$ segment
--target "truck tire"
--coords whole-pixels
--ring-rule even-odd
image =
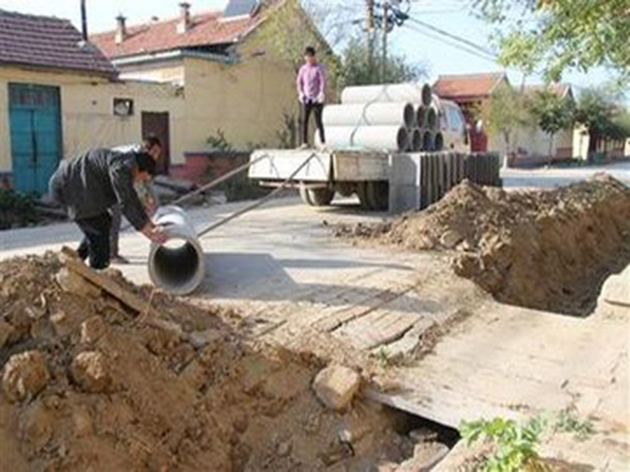
[[[314,206],[318,207],[325,206],[329,205],[332,201],[334,197],[334,190],[327,188],[308,189],[304,186],[300,186],[299,191],[303,202],[310,206]]]

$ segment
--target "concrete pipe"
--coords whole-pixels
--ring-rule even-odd
[[[434,145],[434,136],[432,132],[428,131],[424,131],[422,134],[422,151],[428,152],[429,151],[433,151]]]
[[[422,131],[418,128],[414,128],[410,133],[411,138],[410,141],[410,152],[420,152],[422,149],[423,140]]]
[[[434,106],[427,108],[426,118],[425,122],[426,128],[432,131],[436,131],[438,128],[438,111]]]
[[[425,128],[426,124],[427,110],[427,108],[421,105],[421,106],[417,107],[416,112],[416,125],[420,128]]]
[[[153,284],[171,293],[182,295],[190,294],[202,283],[205,273],[205,260],[203,251],[197,237],[195,229],[182,208],[174,206],[160,207],[154,218],[155,224],[164,226],[170,239],[163,245],[152,244],[149,257],[149,274]]]
[[[325,127],[332,126],[394,126],[404,125],[408,127],[414,126],[415,118],[413,104],[404,103],[379,103],[327,105],[323,113],[323,119]]]
[[[326,146],[334,150],[362,149],[400,151],[406,151],[409,145],[409,135],[407,129],[402,126],[333,126],[326,129]]]
[[[439,132],[435,134],[434,143],[434,150],[437,151],[442,151],[444,148],[444,138],[443,133]]]
[[[384,102],[409,102],[415,104],[422,104],[428,107],[432,101],[432,90],[430,85],[425,83],[412,83],[391,84],[347,87],[342,91],[341,100],[342,104],[361,103]]]

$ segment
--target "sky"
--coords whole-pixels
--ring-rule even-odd
[[[410,61],[425,65],[429,69],[430,77],[434,78],[441,74],[475,73],[505,70],[502,66],[414,31],[415,26],[409,22],[408,25],[395,29],[390,37],[392,51],[406,56]],[[488,37],[492,29],[481,21],[471,16],[466,8],[470,0],[413,0],[410,15],[489,49]],[[164,18],[177,16],[179,0],[87,0],[89,32],[96,32],[113,29],[115,25],[115,18],[120,12],[126,16],[130,25],[147,21],[153,16]],[[80,29],[80,0],[0,0],[0,9],[68,18]],[[577,93],[582,88],[599,84],[608,80],[612,77],[604,70],[594,70],[587,74],[568,73],[562,80],[575,86]],[[192,5],[192,13],[223,8],[227,0],[188,0]],[[509,79],[514,84],[521,84],[522,77],[518,72],[508,70]],[[356,2],[360,7],[358,11],[362,13],[363,0],[346,0],[350,2]],[[528,83],[540,82],[540,77],[530,77]]]

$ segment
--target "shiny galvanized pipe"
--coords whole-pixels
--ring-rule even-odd
[[[154,218],[154,223],[165,227],[169,240],[163,245],[152,243],[150,252],[148,265],[150,278],[155,285],[162,288],[171,293],[185,295],[192,293],[203,281],[205,274],[205,258],[194,227],[188,218],[184,210],[176,206],[166,206],[160,208]]]

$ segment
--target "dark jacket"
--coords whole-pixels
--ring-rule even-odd
[[[122,212],[131,224],[138,230],[145,226],[149,219],[139,199],[134,187],[133,173],[136,166],[135,154],[115,152],[107,149],[94,149],[75,159],[62,161],[59,167],[50,180],[50,188],[53,199],[67,208],[70,219],[77,220],[93,217],[102,214],[118,203],[122,205]]]

